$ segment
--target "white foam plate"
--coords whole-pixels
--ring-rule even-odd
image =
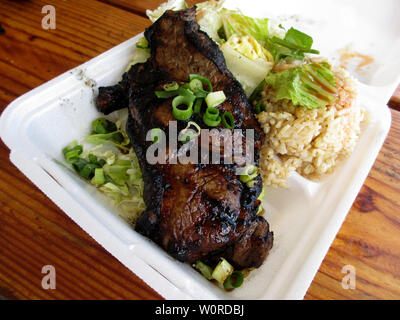
[[[368,70],[353,75],[360,80],[360,103],[371,114],[371,122],[364,126],[360,140],[352,156],[341,165],[335,173],[321,183],[313,183],[294,174],[290,179],[291,189],[267,189],[265,202],[266,216],[275,235],[274,247],[262,267],[252,272],[242,287],[230,293],[225,292],[206,280],[188,265],[178,262],[150,241],[137,233],[124,221],[100,193],[68,170],[56,164],[53,159],[62,161],[60,149],[73,140],[89,135],[89,123],[100,115],[96,110],[94,102],[98,86],[111,85],[118,81],[127,65],[139,36],[132,38],[84,64],[50,81],[15,100],[3,113],[0,120],[0,131],[2,139],[10,149],[10,160],[70,217],[106,249],[166,299],[302,299],[365,180],[389,131],[391,120],[391,114],[386,104],[400,80],[400,60],[394,58],[400,56],[400,40],[397,33],[400,28],[400,21],[395,15],[400,9],[400,2],[396,0],[350,0],[309,0],[249,1],[241,1],[227,1],[227,7],[240,8],[244,13],[258,17],[276,16],[284,19],[284,26],[296,26],[314,37],[315,45],[325,57],[336,58],[338,49],[351,45],[353,50],[372,56],[375,60]],[[95,80],[95,88],[87,86],[87,79]]]

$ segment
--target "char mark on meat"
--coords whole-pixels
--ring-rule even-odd
[[[174,118],[171,111],[171,99],[158,99],[154,92],[173,80],[179,83],[188,82],[190,74],[199,74],[210,79],[215,91],[223,90],[227,98],[225,102],[218,106],[220,113],[229,112],[235,117],[235,129],[254,129],[254,160],[258,163],[260,149],[264,140],[264,134],[253,114],[242,87],[227,68],[223,55],[216,44],[200,29],[195,19],[196,7],[176,12],[168,11],[144,32],[150,46],[151,56],[147,62],[134,65],[125,73],[121,82],[114,86],[100,88],[97,103],[98,109],[106,114],[121,108],[129,107],[129,117],[127,125],[127,131],[139,160],[144,180],[144,199],[147,207],[136,223],[136,230],[154,241],[179,260],[192,263],[198,260],[213,261],[219,257],[225,257],[237,268],[259,267],[272,247],[273,235],[266,220],[257,215],[260,205],[259,197],[262,187],[261,177],[257,177],[255,186],[250,188],[236,176],[237,165],[219,164],[158,164],[151,165],[146,159],[146,151],[151,144],[146,138],[147,132],[154,128],[162,128],[167,134],[170,123]],[[178,131],[186,127],[187,121],[178,121]],[[196,121],[202,128],[207,128],[200,119],[193,116],[192,121]]]

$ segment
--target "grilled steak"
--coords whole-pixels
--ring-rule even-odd
[[[145,32],[151,51],[151,58],[145,63],[134,65],[123,77],[122,81],[114,86],[100,88],[97,100],[97,106],[100,111],[106,114],[123,107],[129,107],[130,112],[127,127],[127,131],[140,163],[144,180],[144,198],[147,208],[141,215],[136,224],[136,230],[161,246],[173,256],[183,262],[214,261],[220,257],[225,257],[237,268],[258,267],[262,264],[272,246],[273,235],[266,220],[257,215],[260,205],[259,197],[262,187],[261,177],[257,177],[255,186],[250,188],[236,176],[237,164],[225,163],[215,164],[181,163],[173,164],[168,157],[166,164],[150,164],[146,159],[146,151],[152,143],[145,140],[147,132],[154,128],[162,128],[167,134],[170,122],[175,120],[172,114],[171,99],[158,99],[154,92],[161,89],[164,84],[174,81],[179,83],[188,82],[190,74],[199,74],[210,79],[215,91],[223,90],[228,100],[217,107],[221,114],[226,111],[231,112],[235,120],[235,129],[242,129],[242,144],[245,140],[245,129],[254,129],[254,162],[258,164],[259,152],[264,140],[264,135],[253,114],[249,103],[240,84],[226,67],[225,60],[217,45],[204,32],[200,31],[195,19],[196,7],[176,12],[168,11],[149,28]],[[208,128],[197,114],[190,119],[203,128]],[[178,131],[186,127],[188,121],[178,121]]]

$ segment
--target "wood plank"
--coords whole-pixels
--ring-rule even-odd
[[[400,111],[400,85],[396,90],[390,101],[388,105],[389,105],[390,108]]]
[[[70,219],[15,168],[9,161],[9,150],[0,142],[0,296],[12,299],[160,299],[160,296],[107,252]],[[95,1],[84,1],[75,6],[69,2],[59,0],[51,2],[56,7],[57,29],[47,31],[41,28],[41,8],[48,3],[44,1],[0,1],[0,20],[4,33],[0,35],[0,111],[16,97],[143,31],[149,24],[148,20],[123,10]],[[41,267],[48,264],[56,266],[57,275],[57,290],[44,290],[41,286]]]
[[[159,7],[162,3],[166,2],[167,1],[159,0],[147,0],[141,1],[121,0],[99,0],[105,3],[110,4],[122,9],[136,13],[145,17],[146,15],[146,10],[153,10]],[[196,4],[197,3],[203,2],[205,1],[197,0],[185,0],[189,7],[190,7]]]
[[[43,17],[41,10],[46,3],[42,1],[19,2],[6,0],[0,2],[0,20],[4,33],[0,35],[0,70],[3,78],[8,84],[0,82],[0,107],[4,108],[6,103],[40,84],[78,65],[143,31],[149,25],[150,21],[126,11],[95,1],[87,1],[79,2],[79,6],[75,6],[65,1],[54,1],[53,4],[56,8],[57,26],[56,30],[44,30],[41,26],[41,21]],[[24,15],[18,14],[24,11]],[[8,85],[13,83],[17,85]]]
[[[0,295],[13,299],[161,299],[159,295],[108,253],[58,208],[10,163],[8,149],[0,142]],[[41,8],[47,2],[38,0],[26,2],[8,1],[0,1],[0,22],[6,33],[0,35],[0,110],[18,96],[91,58],[140,32],[150,24],[148,20],[118,7],[95,1],[79,2],[79,6],[73,6],[71,1],[56,0],[51,2],[57,9],[57,29],[48,31],[41,29]],[[400,251],[399,226],[400,156],[400,112],[392,111],[393,125],[388,138],[367,180],[306,295],[306,299],[399,299]],[[55,265],[57,272],[57,290],[43,290],[41,286],[41,267],[47,264]],[[343,265],[353,265],[357,272],[357,290],[344,290],[341,286]],[[130,1],[146,8],[150,7],[144,1]]]

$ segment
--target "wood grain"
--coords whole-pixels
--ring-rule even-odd
[[[162,298],[108,253],[73,222],[15,168],[9,161],[9,151],[1,142],[0,150],[0,294],[6,298],[27,299],[157,299]],[[76,5],[63,1],[52,1],[57,13],[57,29],[46,31],[41,28],[41,8],[48,2],[36,1],[0,1],[0,21],[5,33],[0,36],[0,109],[3,110],[13,99],[35,87],[107,50],[142,31],[150,24],[147,19],[96,1],[74,1]],[[41,286],[41,267],[49,264],[55,266],[57,271],[57,290],[43,290]]]
[[[71,220],[12,165],[9,160],[9,149],[0,142],[0,295],[10,299],[161,299],[159,295],[108,253]],[[41,9],[46,1],[0,1],[0,23],[6,33],[0,35],[0,108],[1,112],[14,99],[33,88],[82,63],[142,31],[151,23],[143,17],[144,9],[156,7],[160,1],[51,1],[57,11],[57,29],[46,31],[41,28]],[[368,178],[307,293],[306,299],[400,299],[400,156],[400,112],[392,111],[393,125],[388,138]],[[57,290],[44,290],[41,286],[41,267],[49,264],[55,266],[57,271]],[[344,265],[354,265],[357,273],[357,290],[344,290],[341,285],[343,275],[341,271]]]
[[[400,111],[400,85],[396,90],[388,104],[390,108],[394,109],[398,111]]]

